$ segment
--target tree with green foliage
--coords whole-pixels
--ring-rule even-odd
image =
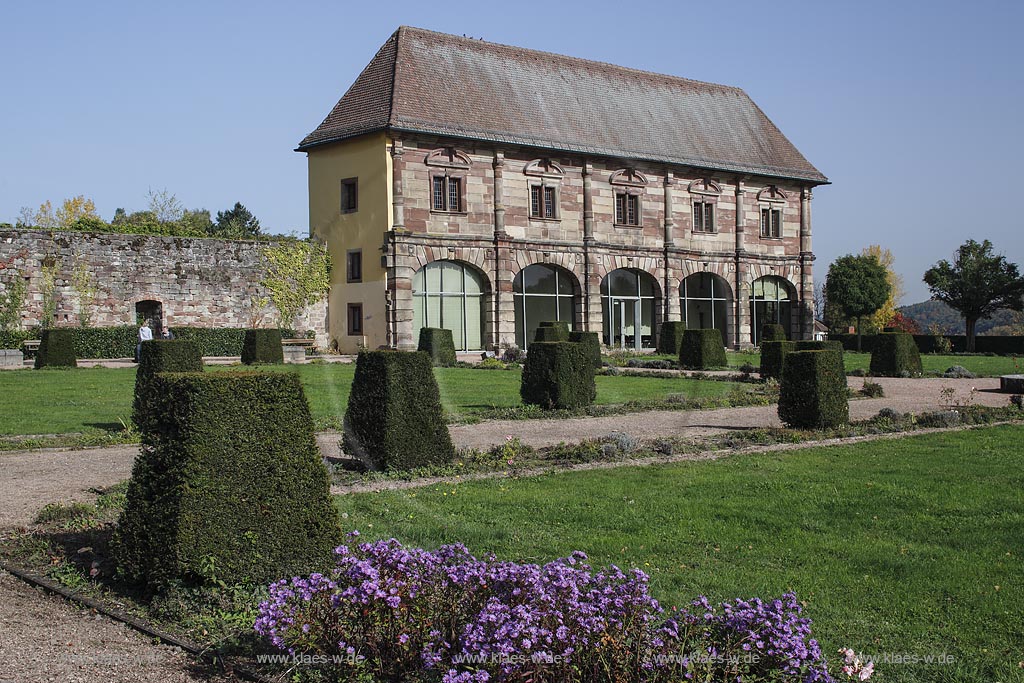
[[[1017,265],[1008,261],[1005,256],[993,254],[993,246],[988,239],[980,243],[971,239],[959,247],[952,263],[943,259],[925,273],[923,279],[928,286],[933,299],[943,302],[959,312],[965,320],[968,352],[975,351],[976,325],[979,319],[989,317],[1000,309],[1024,311],[1024,279],[1020,275]]]
[[[862,318],[873,314],[885,305],[892,290],[887,271],[874,254],[863,254],[858,256],[848,255],[839,258],[831,264],[826,280],[825,291],[828,305],[842,312],[846,317],[855,319],[857,328],[857,351],[861,350]]]
[[[331,263],[329,253],[324,245],[309,241],[292,240],[265,247],[261,254],[267,271],[259,285],[267,292],[267,299],[257,302],[260,308],[268,302],[279,312],[281,325],[289,328],[305,307],[319,301],[329,291]]]
[[[219,211],[210,236],[229,239],[255,239],[261,235],[260,223],[250,211],[238,201],[233,208],[226,211]]]

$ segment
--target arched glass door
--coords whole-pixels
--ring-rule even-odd
[[[456,349],[464,351],[482,350],[483,340],[486,282],[483,276],[471,267],[452,261],[436,261],[426,265],[416,273],[413,284],[414,332],[417,339],[421,327],[445,328],[452,330],[453,339]]]
[[[522,349],[527,349],[529,344],[534,338],[536,330],[541,322],[550,321],[565,321],[572,327],[574,323],[575,302],[574,293],[575,278],[569,271],[555,266],[544,264],[535,264],[529,266],[516,275],[513,284],[513,293],[515,309],[516,343]]]
[[[791,294],[792,288],[786,280],[777,276],[765,276],[754,281],[752,289],[751,304],[751,327],[752,343],[759,346],[762,327],[766,324],[779,324],[783,326],[787,339],[791,339],[792,305],[793,298]]]
[[[728,332],[729,302],[732,297],[727,282],[721,277],[712,273],[702,272],[690,275],[680,284],[680,293],[682,317],[688,329],[719,329],[722,333],[723,339],[730,339]]]
[[[654,347],[654,317],[656,297],[656,283],[652,276],[642,271],[633,269],[617,269],[608,274],[601,283],[601,290],[603,321],[603,338],[608,347],[638,350]]]

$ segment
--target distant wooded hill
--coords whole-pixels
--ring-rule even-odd
[[[922,333],[927,333],[933,325],[946,334],[965,334],[965,323],[960,314],[942,301],[926,301],[898,308],[904,315],[914,320],[918,325]],[[977,324],[977,335],[1018,335],[1024,333],[1024,314],[1004,309],[995,314],[992,318],[979,320]]]

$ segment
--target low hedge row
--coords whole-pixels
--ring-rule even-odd
[[[592,355],[583,344],[570,342],[536,342],[530,346],[522,373],[520,394],[524,404],[539,406],[544,409],[578,409],[592,404],[596,397],[595,368]]]
[[[158,373],[152,380],[154,386],[139,409],[144,413],[141,454],[135,461],[125,506],[112,540],[121,576],[157,589],[173,582],[245,584],[265,583],[282,576],[321,570],[330,565],[332,551],[341,541],[340,519],[330,497],[328,474],[318,452],[310,410],[297,375],[290,373]]]
[[[408,470],[423,466],[450,462],[454,457],[454,449],[443,414],[438,387],[429,355],[423,352],[381,351],[362,351],[358,356],[348,404],[344,419],[343,449],[346,453],[361,460],[373,470]]]
[[[679,352],[680,364],[684,369],[707,369],[726,366],[727,362],[724,341],[721,331],[717,329],[687,329],[684,333]]]
[[[37,332],[32,332],[16,330],[17,331],[0,331],[0,349],[13,349],[18,350],[22,349],[22,344],[27,340],[40,338]]]
[[[795,351],[820,350],[833,350],[843,352],[844,348],[841,342],[833,340],[826,341],[820,340],[800,340],[795,342]]]
[[[903,376],[920,376],[923,372],[922,363],[918,349],[911,334],[898,333],[883,333],[876,335],[871,353],[870,368],[871,375],[896,377]]]
[[[424,328],[420,329],[418,345],[418,351],[425,352],[429,355],[434,366],[447,367],[454,366],[457,360],[452,331],[445,328]]]
[[[781,380],[778,413],[783,423],[792,428],[822,428],[838,426],[849,422],[849,398],[842,354],[834,349],[795,351],[785,354]]]
[[[992,353],[1000,355],[1024,355],[1024,336],[977,336],[975,352],[980,353]],[[920,353],[936,353],[940,351],[936,346],[936,336],[929,334],[911,335]],[[846,350],[851,351],[856,350],[856,334],[830,334],[829,339],[841,342]],[[965,335],[941,335],[951,343],[953,352],[962,353],[967,351]],[[878,335],[864,335],[862,340],[864,352],[872,352],[875,342]]]
[[[658,339],[657,353],[669,355],[678,355],[682,341],[686,328],[685,322],[679,321],[667,321],[662,324]]]

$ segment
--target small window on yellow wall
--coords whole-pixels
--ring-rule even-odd
[[[361,263],[361,250],[351,250],[347,252],[347,282],[362,282]]]
[[[358,207],[358,178],[349,178],[341,181],[341,213],[353,213],[357,211]]]
[[[363,334],[363,315],[361,303],[350,303],[347,307],[348,321],[347,319],[348,335],[353,336],[358,336]]]

